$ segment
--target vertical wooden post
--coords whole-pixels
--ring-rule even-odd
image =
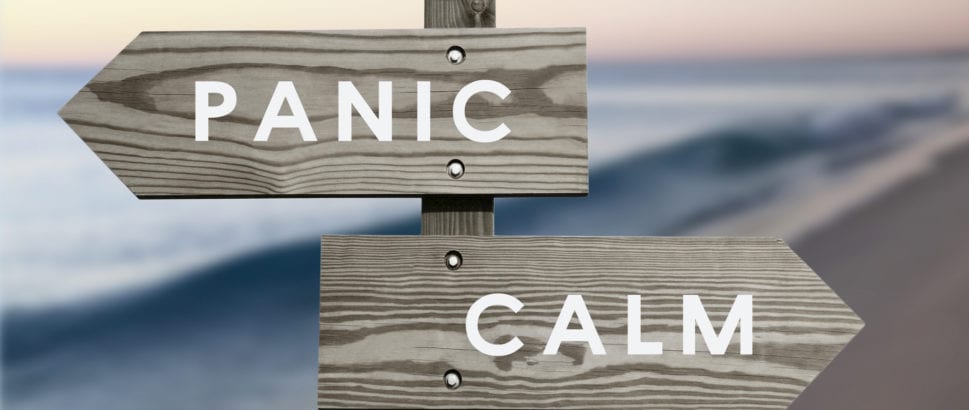
[[[494,202],[493,197],[423,197],[422,202],[422,235],[466,235],[489,236],[494,234]]]
[[[494,198],[489,196],[478,196],[474,197],[422,197],[422,235],[466,235],[489,236],[494,234]],[[495,27],[495,0],[425,0],[424,8],[425,28]]]
[[[495,0],[425,0],[424,21],[425,28],[460,28],[477,27],[492,28],[496,27]]]

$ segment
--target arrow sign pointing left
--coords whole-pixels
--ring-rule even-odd
[[[139,198],[234,197],[488,195],[585,195],[588,191],[585,29],[439,29],[309,32],[145,32],[137,37],[60,111],[62,118]],[[461,175],[446,172],[452,161],[461,161]]]

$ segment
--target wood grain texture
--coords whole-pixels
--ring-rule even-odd
[[[477,197],[422,197],[421,233],[426,235],[494,235],[494,198],[489,196],[479,196]],[[425,28],[495,27],[495,0],[425,0]],[[472,7],[472,1],[476,2]]]
[[[426,235],[470,235],[481,236],[494,234],[494,199],[489,197],[426,197],[422,199],[421,220],[421,234]]]
[[[322,239],[320,335],[319,408],[371,407],[476,408],[785,408],[862,327],[862,321],[781,241],[769,238],[545,237],[420,237],[326,236]],[[753,294],[754,324],[753,355],[739,356],[738,335],[725,356],[710,356],[700,336],[695,357],[680,354],[683,294],[699,294],[714,326],[719,329],[737,294]],[[606,356],[592,356],[585,344],[565,343],[557,356],[540,354],[567,294],[582,294],[607,350]],[[464,328],[466,311],[475,300],[491,292],[516,295],[526,306],[517,314],[500,308],[486,310],[480,321],[485,339],[500,343],[518,335],[526,346],[512,356],[493,358],[477,352],[467,340]],[[626,351],[626,298],[627,294],[642,294],[644,341],[663,341],[666,352],[659,356],[627,356]],[[460,370],[464,382],[458,390],[447,390],[441,378],[448,369]],[[461,269],[451,272],[444,266],[444,254],[452,249],[463,253]]]
[[[61,116],[136,195],[142,198],[205,197],[493,195],[585,195],[588,190],[585,67],[585,30],[581,29],[441,29],[311,32],[143,32],[61,110]],[[393,81],[393,142],[379,142],[355,112],[352,142],[337,142],[337,83],[351,79],[371,106],[376,106],[377,81]],[[304,142],[295,129],[276,129],[267,143],[252,141],[277,81],[294,81],[319,142]],[[500,81],[513,91],[505,101],[489,94],[477,94],[468,104],[468,115],[474,126],[487,130],[505,122],[512,134],[495,143],[474,143],[459,134],[450,115],[454,96],[461,87],[480,78]],[[210,142],[194,141],[194,84],[196,80],[226,81],[236,89],[239,104],[230,115],[210,121]],[[432,141],[416,142],[416,81],[432,81]],[[466,174],[459,180],[450,179],[444,170],[448,161],[456,158],[465,162]],[[447,48],[458,44],[468,52],[464,63],[452,66],[445,57]]]
[[[425,14],[425,28],[448,28],[473,27],[494,28],[496,24],[496,0],[425,0],[424,6]]]

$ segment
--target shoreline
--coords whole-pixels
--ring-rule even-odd
[[[845,215],[879,201],[881,197],[913,181],[931,174],[944,156],[969,146],[969,123],[964,123],[938,132],[925,141],[917,142],[889,153],[880,159],[860,166],[844,174],[833,175],[822,181],[798,188],[793,194],[779,198],[776,202],[757,206],[677,234],[679,236],[759,236],[768,235],[781,238],[791,244],[796,244],[818,232],[824,231]]]
[[[866,323],[865,327],[818,378],[793,404],[791,409],[837,408],[878,409],[943,408],[962,401],[962,391],[969,381],[964,369],[969,368],[969,356],[962,354],[964,341],[969,339],[969,326],[965,325],[969,307],[964,300],[969,290],[969,165],[969,127],[964,126],[953,132],[961,132],[958,138],[948,139],[929,166],[898,184],[832,220],[823,227],[808,233],[791,244],[793,248]]]

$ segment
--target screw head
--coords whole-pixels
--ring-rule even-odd
[[[446,253],[445,258],[445,264],[448,269],[453,271],[459,269],[463,263],[463,259],[461,253],[453,250]]]
[[[466,55],[465,51],[462,47],[458,46],[451,46],[447,51],[446,55],[447,59],[450,63],[455,65],[460,64],[464,61]]]
[[[471,5],[472,10],[477,13],[481,13],[482,12],[487,8],[487,4],[485,0],[472,0]]]
[[[450,161],[447,165],[447,172],[449,176],[453,179],[458,179],[462,177],[465,173],[465,169],[464,164],[459,160],[455,159]]]
[[[460,387],[462,380],[460,373],[457,370],[451,369],[444,373],[444,379],[445,385],[449,390],[454,390]]]

